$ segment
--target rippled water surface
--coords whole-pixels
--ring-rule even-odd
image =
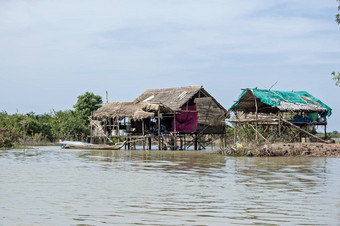
[[[182,225],[271,224],[287,225],[296,224],[337,225],[340,221],[340,158],[245,158],[224,157],[208,152],[116,151],[62,150],[58,147],[34,147],[33,149],[21,150],[0,151],[0,225],[102,225],[106,224],[169,225]]]

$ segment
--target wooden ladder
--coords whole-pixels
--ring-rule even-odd
[[[105,137],[109,142],[114,143],[105,133],[103,130],[101,125],[96,122],[96,121],[89,117],[90,125],[92,125],[100,131],[101,135]]]

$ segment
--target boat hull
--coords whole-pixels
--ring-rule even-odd
[[[122,148],[124,146],[125,142],[121,143],[122,144],[106,145],[92,144],[88,143],[76,142],[60,142],[62,148],[65,149],[74,149],[93,150],[118,150]]]

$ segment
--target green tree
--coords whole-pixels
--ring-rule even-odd
[[[56,111],[52,110],[52,112],[39,115],[32,112],[25,114],[18,114],[18,113],[11,115],[4,111],[0,112],[0,147],[11,147],[14,143],[27,142],[31,140],[38,141],[48,140],[53,141],[60,139],[85,140],[90,133],[88,118],[92,112],[99,108],[102,102],[102,98],[93,94],[93,93],[86,92],[85,94],[78,97],[78,101],[74,106],[75,110]]]
[[[82,115],[83,119],[87,121],[88,117],[92,114],[91,113],[99,108],[103,102],[101,96],[93,94],[92,92],[86,92],[85,94],[78,96],[78,98],[77,102],[73,107],[75,108],[75,112],[81,115]]]
[[[13,132],[9,131],[11,130],[1,129],[0,127],[0,148],[9,148],[13,146],[13,136],[14,138]]]
[[[89,128],[84,121],[83,116],[80,114],[74,111],[70,110],[65,110],[67,111],[54,111],[50,114],[52,115],[50,124],[51,126],[51,132],[53,137],[59,139],[84,140],[89,133],[90,133]]]
[[[336,85],[339,86],[340,84],[340,72],[336,73],[337,72],[332,72],[333,79],[332,77],[332,79],[336,81]]]

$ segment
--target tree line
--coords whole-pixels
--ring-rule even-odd
[[[46,142],[54,142],[60,139],[77,140],[85,141],[90,132],[88,117],[92,114],[91,113],[100,107],[102,103],[102,99],[101,97],[90,92],[86,92],[85,94],[79,96],[73,110],[61,110],[57,111],[53,110],[51,112],[43,114],[36,114],[32,112],[25,114],[9,114],[5,111],[0,112],[0,148],[3,147],[7,148],[11,147],[15,144],[32,144]]]

